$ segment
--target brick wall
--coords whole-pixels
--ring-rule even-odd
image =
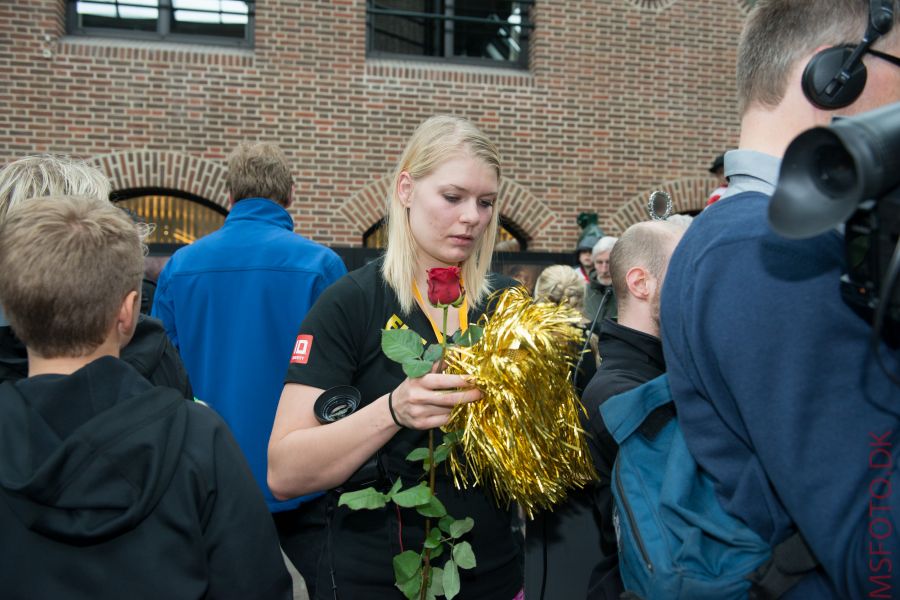
[[[63,0],[32,0],[28,2],[0,2],[0,162],[32,152],[62,152],[94,161],[112,177],[115,187],[178,187],[225,206],[221,175],[225,155],[239,139],[277,140],[294,162],[298,200],[293,206],[298,231],[318,241],[336,246],[359,246],[364,232],[382,216],[386,178],[415,124],[434,113],[449,112],[472,118],[498,143],[505,163],[501,213],[529,237],[529,250],[570,250],[577,236],[576,215],[585,210],[599,211],[603,228],[613,233],[645,215],[643,205],[652,189],[672,192],[677,210],[699,208],[715,184],[705,169],[716,154],[736,144],[738,123],[734,108],[733,78],[736,38],[746,11],[746,0],[537,0],[530,71],[365,59],[365,0],[268,0],[257,2],[255,49],[247,50],[66,36]]]

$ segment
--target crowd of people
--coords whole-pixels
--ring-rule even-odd
[[[387,200],[385,255],[350,274],[334,252],[295,233],[290,208],[294,191],[289,160],[274,143],[241,143],[228,157],[229,214],[222,229],[174,253],[157,280],[149,316],[141,313],[146,229],[109,201],[110,183],[96,168],[49,154],[14,160],[0,171],[0,521],[0,595],[12,598],[288,598],[304,584],[311,600],[399,599],[397,555],[421,547],[434,520],[400,504],[357,511],[339,501],[341,493],[370,486],[385,494],[398,479],[410,485],[423,479],[421,465],[406,459],[413,450],[445,441],[440,428],[459,404],[481,401],[483,394],[467,376],[446,373],[440,360],[426,374],[414,377],[382,351],[382,330],[411,329],[426,347],[492,313],[491,295],[518,283],[490,271],[502,208],[500,152],[483,131],[459,116],[433,116],[417,126],[396,165]],[[639,597],[634,579],[660,577],[652,565],[623,564],[623,488],[616,479],[621,424],[607,421],[609,400],[664,380],[671,398],[639,431],[650,440],[673,419],[722,509],[768,549],[739,597],[832,598],[899,597],[893,566],[900,551],[900,503],[890,497],[900,486],[900,390],[892,380],[900,370],[900,351],[872,338],[871,327],[841,299],[839,283],[845,264],[842,230],[799,241],[778,237],[768,225],[767,212],[786,147],[803,130],[900,100],[900,7],[897,0],[759,0],[749,16],[738,46],[739,147],[712,164],[727,178],[695,221],[654,219],[634,224],[616,237],[591,234],[577,243],[577,264],[549,266],[535,280],[534,298],[577,310],[586,344],[570,378],[584,405],[582,425],[598,479],[519,529],[516,507],[499,506],[481,485],[458,489],[446,469],[435,469],[431,484],[447,514],[475,519],[465,538],[478,560],[458,573],[460,599],[499,600]],[[429,303],[429,270],[456,267],[466,294],[447,307]],[[321,400],[343,385],[355,389],[358,402],[335,418]],[[678,541],[703,553],[700,537]],[[682,590],[671,598],[700,598]]]

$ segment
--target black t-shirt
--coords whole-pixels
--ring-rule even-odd
[[[400,364],[388,359],[380,349],[380,330],[387,328],[407,327],[415,331],[430,344],[437,341],[429,320],[417,306],[410,315],[403,314],[395,293],[385,282],[380,271],[381,261],[376,261],[343,277],[326,290],[307,315],[299,332],[303,341],[299,361],[294,357],[285,381],[325,389],[339,385],[352,385],[360,389],[363,406],[396,388],[406,377]],[[335,507],[332,519],[332,549],[319,562],[317,587],[320,599],[331,598],[330,560],[333,564],[339,599],[402,599],[402,593],[394,587],[392,557],[404,550],[421,551],[424,538],[424,518],[411,509],[398,509],[390,503],[385,509],[350,511],[345,507]],[[436,494],[453,518],[473,517],[476,527],[463,538],[472,544],[477,562],[475,570],[461,570],[461,599],[510,600],[521,588],[520,549],[513,536],[509,509],[498,508],[494,499],[480,488],[456,490],[443,462],[436,472]],[[382,449],[382,461],[391,483],[400,475],[406,488],[426,479],[420,462],[409,462],[404,459],[412,449],[427,446],[428,432],[403,428]],[[470,307],[468,318],[472,324],[483,314],[484,308]],[[511,280],[491,279],[494,289],[516,283]],[[435,430],[435,445],[443,439],[440,430]],[[436,566],[442,566],[446,553],[435,560]]]

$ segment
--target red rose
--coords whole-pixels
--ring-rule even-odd
[[[463,296],[464,292],[461,285],[460,274],[460,269],[457,267],[447,267],[443,268],[435,268],[427,270],[428,284],[428,300],[433,306],[440,307],[444,307],[452,305],[457,305]]]

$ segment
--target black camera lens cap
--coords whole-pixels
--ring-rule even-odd
[[[322,393],[316,400],[314,406],[314,412],[317,419],[321,424],[331,423],[341,419],[355,412],[361,403],[361,392],[353,386],[343,385],[330,388]]]

